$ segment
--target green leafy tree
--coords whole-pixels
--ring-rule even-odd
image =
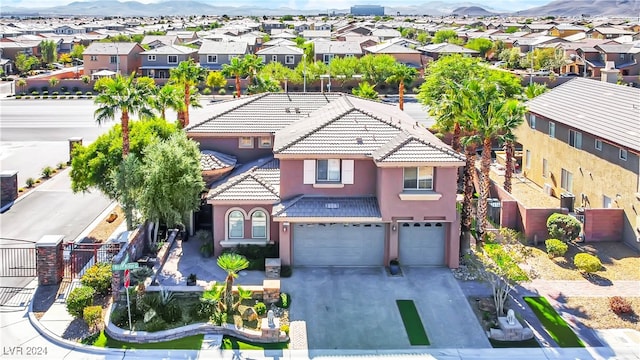
[[[85,47],[81,44],[74,44],[70,52],[70,55],[72,59],[81,59],[83,58],[83,54],[85,50]]]
[[[210,71],[207,76],[206,81],[206,85],[214,90],[217,86],[219,88],[223,88],[226,84],[227,83],[226,79],[223,74],[219,71]]]
[[[57,57],[57,47],[56,43],[52,40],[44,40],[39,44],[41,54],[42,62],[46,64],[50,64],[56,61]]]
[[[445,29],[443,30],[438,30],[435,34],[432,40],[432,43],[439,44],[437,43],[442,43],[446,42],[454,44],[461,44],[461,40],[459,39],[457,34],[455,30]]]
[[[121,115],[120,118],[122,129],[122,158],[126,157],[129,152],[129,119],[130,115],[137,114],[144,116],[151,116],[150,105],[148,99],[151,92],[147,86],[139,86],[134,80],[134,75],[125,78],[118,74],[115,78],[109,78],[110,80],[105,83],[105,89],[95,98],[94,103],[99,107],[95,110],[95,114],[96,121],[100,124],[108,120],[113,120],[119,111]]]
[[[404,98],[405,86],[409,86],[414,81],[418,74],[417,70],[406,65],[397,62],[393,69],[392,73],[386,80],[386,82],[391,83],[399,83],[399,109],[402,110],[404,109]]]
[[[468,41],[465,47],[474,50],[478,51],[480,53],[481,57],[486,58],[487,53],[494,47],[494,43],[490,40],[485,38],[476,38]]]
[[[358,74],[359,64],[359,59],[355,57],[334,57],[329,64],[329,70],[332,76],[343,79],[342,82],[342,86],[347,79],[351,79],[354,75]]]
[[[422,45],[426,45],[431,39],[428,33],[424,31],[419,31],[416,36],[416,40],[422,44]]]
[[[34,56],[29,56],[23,53],[20,53],[16,55],[15,63],[16,67],[20,73],[25,73],[35,68],[35,66],[39,64],[39,60]]]
[[[71,63],[73,61],[70,55],[70,54],[65,53],[58,55],[58,61],[63,64],[67,65]]]
[[[519,48],[507,48],[499,52],[498,55],[499,60],[504,61],[507,68],[512,69],[516,69],[521,68],[521,53]]]
[[[306,78],[308,82],[311,82],[319,80],[321,75],[329,74],[329,67],[324,62],[320,61],[313,61],[315,62],[310,62],[305,65],[301,61],[295,69],[295,73],[298,74],[298,79],[302,79],[304,70],[306,72]]]
[[[275,80],[268,77],[262,77],[258,76],[256,79],[255,84],[248,86],[248,94],[254,94],[268,92],[278,92],[282,91],[282,89],[279,82]]]
[[[560,239],[564,241],[570,241],[576,239],[580,234],[581,224],[578,220],[571,216],[558,213],[553,213],[547,220],[547,228],[549,233],[552,238]]]
[[[229,64],[223,64],[222,73],[225,77],[229,78],[233,77],[235,80],[236,93],[239,98],[241,95],[241,87],[240,78],[248,73],[247,72],[244,62],[239,58],[236,57],[230,60]]]
[[[531,68],[532,64],[534,70],[546,69],[551,70],[559,69],[561,67],[566,64],[566,60],[562,52],[555,48],[535,48],[533,52],[529,52],[525,57],[521,58],[520,66],[523,68]]]
[[[378,92],[374,89],[374,87],[364,80],[363,82],[360,82],[359,86],[353,89],[352,92],[355,95],[362,98],[374,100],[379,100],[378,96]]]
[[[16,80],[16,86],[22,91],[20,92],[24,92],[24,88],[26,87],[27,83],[25,79],[19,78],[21,79]]]
[[[546,84],[532,83],[525,87],[524,92],[524,96],[528,99],[532,99],[544,93],[548,90]]]
[[[160,88],[156,87],[154,90],[154,95],[151,102],[152,107],[160,113],[161,119],[166,120],[166,109],[172,109],[179,113],[185,109],[184,97],[182,89],[174,85],[167,84]]]
[[[364,80],[369,82],[374,88],[381,83],[385,81],[394,73],[396,62],[395,58],[392,56],[387,54],[377,55],[367,54],[360,59],[360,66]]]
[[[498,140],[504,144],[505,154],[505,171],[503,187],[508,193],[512,193],[512,185],[511,183],[513,175],[514,167],[513,159],[515,154],[515,145],[516,137],[513,131],[524,122],[525,107],[520,104],[516,99],[507,100],[504,111],[501,115],[503,116],[502,120],[502,132],[498,134]]]
[[[292,82],[298,82],[297,68],[295,71],[285,66],[279,62],[270,62],[261,69],[258,76],[265,78],[270,78],[279,81],[283,81],[287,79]]]
[[[233,294],[232,292],[234,279],[238,276],[237,273],[242,270],[246,269],[249,265],[249,261],[244,256],[233,253],[224,253],[218,257],[217,262],[218,266],[226,272],[227,272],[227,276],[225,280],[225,289],[223,299],[228,313],[230,313],[233,306]]]
[[[206,70],[194,62],[192,58],[186,61],[182,61],[176,68],[170,70],[170,83],[180,86],[184,89],[184,103],[185,105],[182,111],[178,112],[178,119],[182,128],[186,127],[189,123],[189,108],[191,105],[192,95],[191,95],[193,87],[205,80]]]
[[[152,142],[145,147],[142,167],[143,183],[138,201],[138,206],[145,218],[165,221],[170,227],[179,224],[184,224],[187,214],[198,209],[200,204],[200,194],[205,189],[200,164],[200,151],[197,143],[187,137],[185,132],[178,132],[171,135],[168,139]]]

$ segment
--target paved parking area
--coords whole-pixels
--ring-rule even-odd
[[[291,321],[302,320],[306,321],[309,350],[312,356],[314,351],[341,349],[366,350],[381,350],[392,349],[405,350],[427,348],[410,346],[395,300],[400,299],[414,300],[431,344],[428,348],[491,348],[486,335],[476,320],[460,288],[449,270],[444,268],[417,268],[403,268],[404,277],[390,277],[383,268],[295,268],[291,278],[282,279],[282,290],[290,293],[292,297],[290,315]]]

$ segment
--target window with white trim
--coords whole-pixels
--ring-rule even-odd
[[[530,114],[529,121],[530,127],[531,129],[535,129],[536,127],[536,116],[534,114]]]
[[[271,136],[263,136],[259,138],[259,147],[262,148],[271,148],[272,146],[272,140]]]
[[[567,190],[568,192],[572,192],[572,185],[573,177],[572,173],[563,168],[562,170],[561,168],[561,188]]]
[[[316,182],[340,182],[341,169],[340,165],[341,165],[340,159],[322,159],[316,161]]]
[[[403,182],[403,186],[405,190],[433,190],[433,167],[413,167],[411,168],[404,168]]]
[[[252,238],[267,238],[267,217],[265,213],[261,210],[257,210],[251,215],[252,231]]]
[[[602,141],[599,139],[595,139],[595,141],[594,146],[596,150],[601,151],[602,151]]]
[[[622,161],[627,161],[627,150],[623,149],[619,149],[619,159],[624,160]]]
[[[98,56],[92,55],[90,57],[90,61],[96,61],[98,60],[97,57]]]
[[[147,58],[148,61],[156,61],[156,55],[148,55]]]
[[[286,55],[285,58],[285,64],[294,64],[295,62],[295,57],[292,55]]]
[[[569,130],[568,135],[568,141],[569,145],[578,149],[581,149],[582,141],[582,135],[579,131]]]
[[[218,56],[216,55],[207,55],[207,63],[217,63],[218,61]]]
[[[551,138],[555,138],[555,123],[551,122],[549,122],[549,126],[548,133]]]
[[[266,56],[264,55],[259,55],[259,57],[262,61],[262,63],[266,63]]]
[[[333,54],[323,54],[323,62],[328,65],[334,56]]]
[[[277,55],[272,55],[272,62],[277,62],[278,60],[278,59]]]
[[[114,55],[111,55],[110,58],[110,63],[112,64],[116,64],[118,60],[118,56]]]
[[[168,55],[167,59],[167,63],[171,64],[175,64],[178,63],[178,56],[176,55]]]
[[[229,238],[240,239],[244,238],[244,216],[242,212],[238,210],[233,210],[235,211],[230,212],[228,216],[228,232]]]
[[[240,137],[239,140],[239,148],[253,148],[254,146],[254,144],[253,137]]]

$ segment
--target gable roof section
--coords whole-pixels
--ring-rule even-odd
[[[273,46],[269,46],[262,49],[256,52],[256,55],[303,55],[303,50],[295,46],[285,45],[275,45]]]
[[[588,133],[640,153],[640,93],[640,89],[588,79],[575,78],[533,99],[526,103],[530,112]]]
[[[271,201],[276,202],[280,200],[280,171],[279,160],[270,157],[268,158],[260,159],[239,167],[232,172],[228,177],[213,183],[207,197],[208,200],[228,200],[237,201],[241,200],[264,201]]]
[[[438,44],[431,44],[418,48],[418,50],[431,53],[438,53],[447,54],[451,53],[470,54],[479,54],[479,52],[475,50],[463,47],[458,45],[446,43],[440,43]]]
[[[199,50],[198,51],[199,54],[223,54],[238,55],[242,55],[247,53],[248,46],[246,42],[240,41],[223,41],[203,40]]]
[[[145,50],[136,43],[130,42],[103,43],[99,42],[93,42],[87,47],[83,53],[83,55],[120,55],[129,54],[136,47],[140,47],[141,50]]]
[[[386,42],[381,44],[369,47],[365,47],[364,50],[376,54],[419,54],[420,52],[416,50],[406,47],[399,45],[400,44]]]
[[[375,196],[339,197],[315,196],[301,195],[290,199],[286,200],[274,206],[272,212],[272,216],[282,218],[350,218],[348,219],[360,218],[372,220],[381,218],[381,213]]]
[[[206,171],[213,170],[217,170],[229,167],[232,167],[236,165],[237,160],[234,156],[210,150],[202,150],[200,160],[201,170]]]
[[[410,131],[403,131],[390,141],[373,153],[374,160],[379,163],[409,163],[416,162],[423,163],[427,162],[438,163],[457,163],[462,164],[465,159],[462,155],[445,146],[439,146],[437,142],[430,142],[421,137],[410,133]]]
[[[149,55],[153,54],[160,55],[166,54],[167,55],[181,54],[186,55],[195,53],[199,50],[193,48],[179,45],[165,45],[167,46],[162,46],[149,50],[141,52],[142,55]]]
[[[315,42],[315,53],[318,54],[362,54],[362,49],[359,42],[353,41],[328,41],[324,42]]]

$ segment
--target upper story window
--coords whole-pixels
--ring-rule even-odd
[[[530,114],[529,121],[529,122],[531,129],[535,129],[536,127],[536,116],[534,114]]]
[[[579,132],[573,130],[569,130],[568,139],[568,141],[569,145],[578,149],[581,149],[582,141],[582,134]]]
[[[272,55],[272,60],[273,62],[277,62],[278,60],[278,59],[277,55]]]
[[[263,136],[259,138],[259,147],[262,148],[271,148],[272,146],[272,140],[271,136]]]
[[[217,55],[207,55],[207,63],[216,63],[218,62],[218,58]]]
[[[418,167],[414,168],[404,168],[404,190],[433,190],[433,167]]]
[[[240,137],[239,140],[239,148],[253,148],[254,146],[253,141],[253,137]]]
[[[267,238],[267,217],[265,213],[261,210],[257,210],[251,215],[252,231],[252,238]]]
[[[169,64],[173,64],[178,63],[178,56],[176,55],[168,55],[167,60],[167,61]]]
[[[555,138],[555,123],[551,122],[549,122],[549,126],[548,133],[551,138]]]
[[[261,62],[266,63],[266,56],[264,55],[259,55],[259,58],[263,61]]]
[[[90,57],[90,61],[96,61],[98,60],[97,57],[98,56],[92,55]]]
[[[595,139],[595,143],[594,146],[596,150],[602,151],[602,141],[599,139]]]
[[[340,159],[323,159],[321,160],[317,160],[316,165],[316,180],[319,182],[340,182],[341,166],[340,168],[341,163]]]
[[[325,64],[329,64],[329,63],[334,56],[333,54],[324,54],[323,57],[323,61]]]
[[[627,161],[627,150],[623,149],[619,149],[619,158],[624,161]]]
[[[147,61],[156,61],[156,55],[148,55],[147,59],[149,60]]]
[[[117,63],[118,59],[118,56],[114,55],[111,55],[110,58],[110,63],[113,64]]]
[[[235,210],[229,213],[228,220],[228,230],[229,238],[244,238],[244,216],[242,212],[238,210]]]
[[[285,58],[285,63],[288,64],[294,64],[295,61],[295,57],[292,55],[286,55]]]

